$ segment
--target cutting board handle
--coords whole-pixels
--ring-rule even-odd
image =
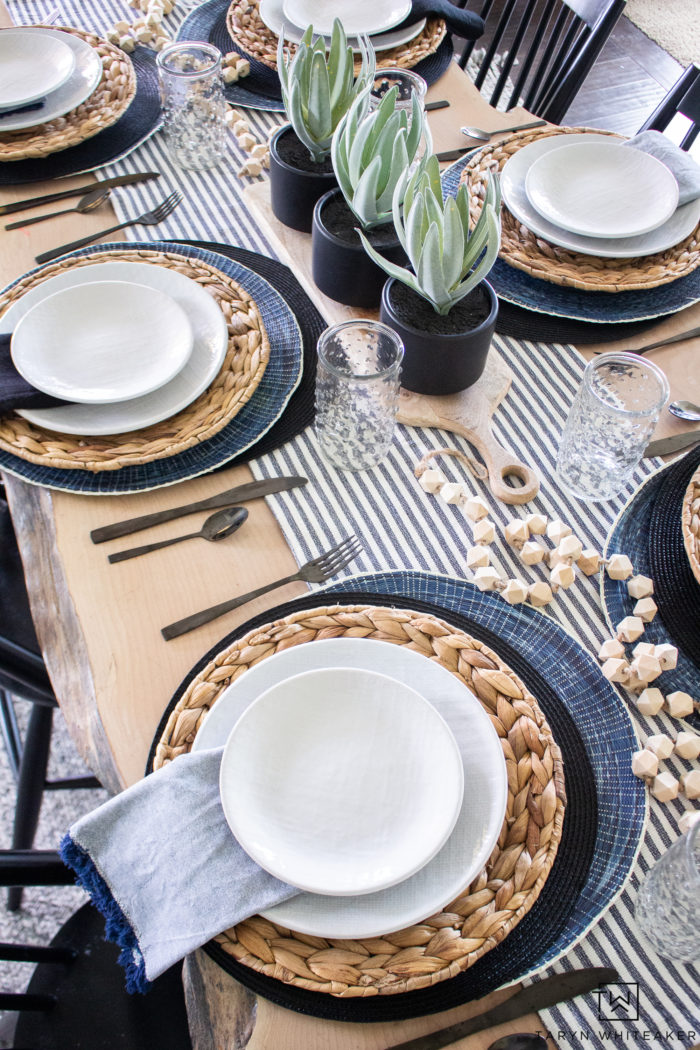
[[[473,442],[481,453],[488,470],[491,492],[500,500],[508,504],[523,504],[532,500],[537,494],[540,485],[538,476],[531,467],[520,461],[509,450],[505,449],[494,440],[483,446],[472,438]],[[505,480],[510,474],[522,482],[521,486],[508,485]]]

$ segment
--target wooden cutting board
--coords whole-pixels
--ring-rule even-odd
[[[459,435],[469,441],[479,452],[488,471],[490,489],[497,498],[508,504],[523,504],[533,499],[539,490],[539,479],[533,469],[518,459],[516,455],[499,444],[491,429],[491,417],[507,393],[512,379],[512,373],[494,345],[490,351],[485,374],[469,389],[454,395],[440,397],[417,394],[402,389],[398,417],[402,424],[442,429]],[[271,212],[268,180],[247,187],[245,195],[249,206],[279,256],[290,268],[326,320],[333,324],[360,317],[378,317],[377,311],[344,306],[327,297],[316,286],[311,275],[311,236],[282,225]],[[515,485],[508,485],[504,480],[510,474]]]

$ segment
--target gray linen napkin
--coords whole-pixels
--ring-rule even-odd
[[[219,798],[219,771],[223,749],[215,749],[181,756],[74,823],[61,844],[61,855],[106,919],[106,937],[123,948],[119,961],[126,969],[128,991],[146,991],[150,981],[215,935],[258,912],[296,895],[300,891],[263,871],[240,846],[227,825]]]
[[[674,175],[679,185],[679,206],[686,204],[700,197],[700,166],[683,150],[658,131],[645,131],[628,140],[624,145],[630,146],[654,156],[668,167]]]

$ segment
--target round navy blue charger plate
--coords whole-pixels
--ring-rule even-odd
[[[107,495],[145,491],[199,476],[227,463],[255,444],[281,416],[301,379],[303,360],[302,337],[294,313],[285,298],[267,281],[252,270],[225,256],[197,246],[155,241],[151,242],[123,242],[94,245],[73,254],[80,257],[107,251],[116,253],[138,249],[162,251],[204,261],[238,282],[252,296],[259,308],[271,345],[270,359],[262,379],[253,395],[240,411],[219,433],[195,446],[170,457],[119,469],[99,472],[53,468],[31,462],[0,449],[0,468],[29,482],[50,488],[92,495]]]

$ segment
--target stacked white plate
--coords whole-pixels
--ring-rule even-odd
[[[219,697],[198,731],[193,751],[225,746],[221,770],[221,804],[238,841],[263,868],[305,891],[263,913],[268,919],[306,935],[346,939],[378,936],[412,925],[441,910],[466,888],[486,863],[501,830],[507,802],[507,777],[502,749],[495,730],[477,698],[447,669],[404,647],[362,638],[341,638],[314,642],[281,651],[249,669]]]
[[[45,123],[69,112],[87,99],[99,84],[102,74],[102,64],[99,54],[85,41],[68,33],[53,29],[38,27],[25,27],[0,31],[0,133],[26,129]],[[39,108],[23,109],[42,100]]]
[[[410,14],[411,6],[410,0],[384,0],[378,3],[374,0],[332,0],[321,5],[311,0],[260,0],[259,13],[262,20],[275,35],[299,44],[308,25],[313,25],[315,35],[324,35],[329,46],[334,18],[338,17],[342,22],[352,49],[359,52],[358,33],[368,34],[375,52],[385,51],[409,42],[422,32],[426,24],[425,18],[403,28],[396,28]]]
[[[214,380],[224,360],[229,340],[225,318],[215,300],[192,279],[168,269],[143,263],[108,261],[64,271],[30,290],[8,308],[0,323],[2,334],[11,334],[11,353],[16,369],[36,388],[72,403],[52,408],[19,410],[19,414],[32,423],[63,433],[95,436],[130,432],[167,419],[190,404]]]
[[[513,215],[531,231],[549,242],[582,254],[606,258],[628,258],[649,255],[673,247],[693,232],[700,218],[700,199],[678,207],[678,185],[671,171],[654,157],[601,134],[572,134],[539,138],[517,151],[506,163],[501,173],[503,200]]]

